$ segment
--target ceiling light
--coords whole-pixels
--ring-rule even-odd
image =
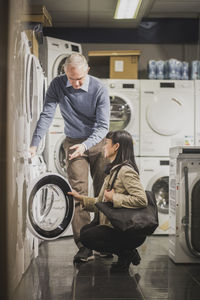
[[[136,18],[141,4],[142,0],[118,0],[118,1],[115,12],[114,19],[129,19]]]

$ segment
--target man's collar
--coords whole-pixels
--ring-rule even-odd
[[[80,89],[84,90],[84,91],[88,92],[89,84],[89,79],[90,81],[89,75],[86,75],[86,78],[84,83],[81,87]],[[68,79],[67,78],[67,82],[66,87],[71,87],[72,86]]]

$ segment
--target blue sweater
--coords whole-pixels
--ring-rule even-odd
[[[83,85],[80,89],[74,89],[68,81],[66,75],[62,75],[53,79],[48,89],[46,94],[44,106],[32,138],[31,146],[37,146],[47,131],[52,122],[57,105],[61,106],[60,107],[61,114],[64,120],[64,131],[67,137],[74,138],[83,138],[85,139],[83,143],[87,149],[88,149],[102,140],[105,136],[109,129],[110,107],[110,102],[107,90],[100,80],[88,74]]]

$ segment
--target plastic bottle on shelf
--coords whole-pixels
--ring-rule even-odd
[[[148,78],[151,79],[156,79],[156,61],[154,60],[149,60],[148,65]]]

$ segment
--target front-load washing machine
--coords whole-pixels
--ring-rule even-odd
[[[80,44],[51,37],[47,36],[43,38],[43,43],[44,44],[40,45],[39,51],[39,55],[42,66],[43,69],[47,78],[47,82],[49,86],[53,78],[64,73],[64,71],[63,66],[67,57],[72,53],[82,53],[82,49]],[[58,106],[55,114],[55,118],[61,118],[60,110]]]
[[[140,87],[139,80],[123,79],[101,79],[102,82],[107,86],[109,93],[111,107],[110,108],[111,112],[110,117],[110,130],[119,130],[124,129],[128,131],[132,135],[134,143],[134,152],[137,157],[139,154],[139,93]]]
[[[200,80],[196,80],[194,81],[195,89],[195,145],[200,146]]]
[[[140,156],[165,156],[169,157],[169,149],[171,146],[186,145],[194,145],[194,82],[189,80],[186,81],[182,80],[175,80],[177,81],[169,80],[162,81],[156,80],[141,80],[141,98],[140,121]]]
[[[66,169],[65,152],[63,147],[63,143],[66,137],[64,133],[64,120],[62,119],[54,119],[50,127],[46,137],[46,141],[44,153],[45,160],[47,164],[47,170],[50,172],[58,173],[65,177],[66,177],[67,173],[66,174]]]
[[[168,235],[169,225],[169,197],[168,193],[169,185],[169,159],[165,157],[139,157],[139,166],[140,176],[141,182],[145,190],[149,190],[154,192],[157,203],[159,221],[159,225],[154,234],[164,235]]]
[[[200,263],[200,219],[199,215],[200,209],[200,147],[196,146],[194,147],[176,147],[170,148],[170,168],[169,191],[169,211],[170,219],[169,242],[169,257],[176,263]]]
[[[46,88],[46,80],[43,73],[41,66],[38,59],[34,55],[30,55],[26,74],[27,78],[27,97],[26,101],[27,105],[27,120],[28,124],[26,125],[30,127],[30,138],[32,138],[35,129],[41,112],[42,112],[44,101],[44,96]],[[37,154],[42,154],[38,152],[41,152],[44,147],[45,142],[45,138],[43,138],[38,148]]]
[[[63,73],[63,66],[66,59],[71,53],[82,53],[82,49],[80,44],[51,37],[47,36],[43,38],[43,44],[39,47],[40,53],[40,58],[43,70],[44,70],[48,80],[48,85],[49,85],[53,78]]]

